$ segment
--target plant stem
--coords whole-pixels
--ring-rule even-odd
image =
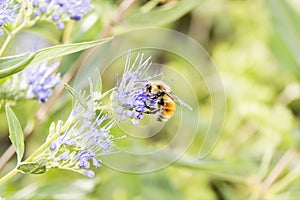
[[[300,174],[300,170],[298,165],[296,165],[292,170],[279,180],[275,183],[272,186],[269,190],[271,191],[269,192],[273,194],[277,193],[281,192],[281,191],[294,181],[295,181],[295,179],[299,178]],[[295,149],[295,153],[297,153],[296,157],[297,156],[299,156],[299,154]]]
[[[274,183],[275,181],[289,164],[294,160],[297,155],[297,151],[293,149],[289,150],[281,157],[281,158],[263,182],[262,182],[259,193],[258,192],[258,197],[254,198],[255,199],[260,200],[264,198],[269,189]]]
[[[45,148],[49,146],[54,140],[58,135],[59,134],[56,134],[53,136],[43,144],[33,153],[24,161],[26,162],[30,162],[40,153],[44,150],[45,150]]]
[[[14,27],[15,28],[11,31],[13,32],[8,32],[8,34],[4,42],[1,47],[0,52],[0,57],[3,56],[4,53],[12,39],[14,35],[18,32],[23,28],[25,27],[25,23],[22,23],[22,19],[26,10],[26,5],[28,5],[28,2],[24,3],[23,3],[21,8],[19,12],[18,19],[17,17]]]
[[[8,33],[8,34],[0,50],[0,57],[3,56],[4,53],[12,39],[16,34],[24,28],[26,27],[26,24],[24,23],[20,25],[15,28],[15,29]]]
[[[66,28],[62,37],[62,41],[61,42],[62,44],[66,44],[69,43],[71,37],[71,33],[72,33],[75,22],[76,21],[72,20],[68,22],[66,26]]]
[[[42,145],[32,154],[23,162],[22,163],[30,162],[43,151],[58,137],[60,133],[61,132],[65,131],[69,126],[71,122],[66,122],[65,124],[60,131],[60,132],[58,132],[51,137]],[[0,180],[0,185],[2,184],[17,174],[20,171],[17,169],[18,167],[17,165],[16,168],[15,168],[3,177]]]
[[[47,140],[44,144],[43,144],[34,152],[23,162],[31,162],[34,158],[48,147],[49,147],[50,144],[58,137],[61,132],[64,132],[70,125],[72,123],[67,121],[63,127],[61,128],[60,132],[55,133],[53,136],[48,139]]]
[[[52,137],[42,145],[30,156],[22,163],[30,162],[40,153],[55,139],[58,135],[59,134],[56,134]],[[18,173],[20,171],[16,168],[18,168],[18,166],[15,168],[3,177],[0,180],[0,185],[4,183],[5,182],[10,179]]]
[[[15,168],[3,177],[0,179],[0,185],[4,183],[5,182],[10,179],[18,173],[20,171],[16,168],[18,167]]]
[[[3,55],[8,46],[8,45],[10,42],[12,38],[12,34],[10,33],[9,33],[6,38],[3,44],[2,45],[1,49],[0,50],[0,57]]]

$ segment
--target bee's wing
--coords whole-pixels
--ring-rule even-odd
[[[167,94],[174,102],[180,105],[184,106],[190,110],[192,110],[192,107],[188,105],[188,104],[178,97],[172,92],[171,92]]]

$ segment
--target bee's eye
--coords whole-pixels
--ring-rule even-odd
[[[157,92],[156,94],[157,96],[161,96],[162,94],[162,92]]]

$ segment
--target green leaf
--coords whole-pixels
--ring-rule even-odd
[[[270,43],[270,47],[274,56],[280,63],[279,67],[281,67],[286,70],[289,70],[296,75],[299,76],[299,65],[294,57],[291,52],[290,49],[286,43],[282,38],[277,32],[273,32],[270,38],[269,45]]]
[[[19,163],[20,163],[24,153],[24,138],[22,129],[20,123],[18,119],[11,108],[10,108],[8,104],[6,106],[6,115],[8,123],[9,129],[9,137],[16,151],[18,164]]]
[[[95,91],[101,93],[102,93],[102,83],[101,74],[98,68],[97,70],[96,68],[95,73],[92,81],[93,87],[93,91]]]
[[[54,46],[42,49],[38,51],[31,55],[27,54],[24,54],[12,57],[6,57],[0,58],[0,78],[3,78],[22,70],[28,66],[32,65],[36,65],[42,62],[66,55],[84,50],[101,44],[105,42],[110,40],[112,38],[106,38],[106,39],[79,43],[59,45]]]
[[[4,66],[11,66],[16,64],[22,61],[28,57],[29,55],[29,53],[25,53],[25,54],[18,55],[5,57],[0,59],[0,70],[4,69]]]
[[[77,100],[78,100],[79,103],[85,108],[87,108],[87,105],[85,99],[81,96],[83,95],[81,95],[69,85],[65,83],[64,82],[64,86],[69,93]]]
[[[19,68],[18,66],[27,66],[32,59],[32,55],[31,57],[27,52],[26,54],[24,54],[13,56],[6,57],[0,58],[0,79],[3,78],[4,78],[19,71],[23,69],[24,68]]]
[[[37,162],[33,162],[21,163],[18,167],[17,169],[21,171],[22,173],[27,174],[41,174],[46,172],[47,171],[46,166],[47,161],[44,159],[42,160],[41,160]]]
[[[277,30],[276,37],[276,41],[273,41],[273,47],[276,48],[284,50],[285,51],[280,51],[280,53],[284,52],[286,57],[287,58],[281,57],[281,59],[286,60],[290,60],[288,53],[290,54],[296,62],[298,67],[300,67],[300,59],[299,55],[300,49],[299,43],[300,45],[300,25],[299,23],[300,19],[300,15],[291,7],[287,1],[280,1],[268,0],[268,6],[270,10],[273,17],[273,22],[276,32]],[[291,62],[287,63],[291,65]],[[287,66],[288,67],[294,67],[292,66]]]
[[[176,20],[184,15],[190,11],[198,5],[199,5],[199,0],[182,0],[173,5],[166,5],[155,9],[146,13],[138,13],[134,14],[129,17],[128,18],[126,23],[130,24],[134,26],[162,26],[170,23]]]

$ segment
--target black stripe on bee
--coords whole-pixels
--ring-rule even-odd
[[[158,121],[163,122],[165,118],[161,115],[158,115],[157,120]]]

